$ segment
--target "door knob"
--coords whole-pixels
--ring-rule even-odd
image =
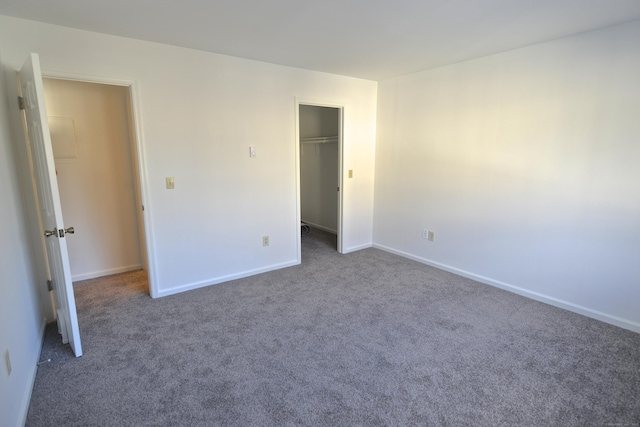
[[[70,234],[74,234],[75,232],[74,227],[72,226],[64,229],[65,233]]]
[[[54,236],[58,237],[57,236],[58,231],[57,228],[54,228],[54,229],[50,231],[46,230],[44,232],[44,236],[47,237]]]

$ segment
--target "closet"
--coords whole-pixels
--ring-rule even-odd
[[[60,196],[65,224],[74,225],[75,234],[67,240],[72,280],[76,281],[141,269],[145,266],[144,225],[139,206],[141,206],[132,120],[129,87],[122,86],[49,78],[43,80]]]
[[[300,104],[299,109],[300,163],[300,199],[301,219],[303,223],[315,228],[339,235],[339,207],[340,159],[341,109],[337,108]]]

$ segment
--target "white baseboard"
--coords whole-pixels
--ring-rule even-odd
[[[79,281],[91,279],[115,274],[138,270],[142,269],[142,264],[134,264],[136,265],[131,265],[104,270],[86,273],[74,275],[72,275],[72,281]]]
[[[342,254],[347,254],[353,252],[373,247],[372,246],[371,242],[367,244],[352,247],[345,249],[343,249]]]
[[[200,288],[218,284],[229,281],[247,277],[267,272],[301,264],[298,260],[281,263],[268,266],[256,269],[246,271],[230,275],[209,279],[203,281],[177,286],[169,289],[159,290],[157,297],[162,297]]]
[[[39,360],[40,360],[42,348],[44,341],[44,334],[46,326],[46,318],[43,318],[41,324],[40,331],[39,350],[36,354],[35,360],[31,362],[32,369],[29,375],[28,382],[28,386],[26,390],[20,406],[19,418],[21,422],[19,425],[25,426],[32,394],[35,384]]]
[[[337,230],[333,229],[314,223],[303,220],[302,221],[302,222],[312,227],[337,235]]]
[[[479,275],[444,264],[424,258],[420,257],[379,244],[373,244],[373,247],[388,252],[456,274],[489,285],[538,301],[545,303],[596,319],[631,331],[640,333],[640,323],[635,322],[595,310],[553,297]]]

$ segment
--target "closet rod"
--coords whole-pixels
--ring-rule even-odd
[[[322,143],[337,143],[339,139],[338,136],[330,136],[328,137],[301,137],[300,140],[301,143],[319,144]]]

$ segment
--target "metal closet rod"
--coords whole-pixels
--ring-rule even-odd
[[[301,137],[300,140],[301,143],[311,143],[315,144],[324,143],[336,143],[340,140],[338,136],[330,136],[328,137]]]

